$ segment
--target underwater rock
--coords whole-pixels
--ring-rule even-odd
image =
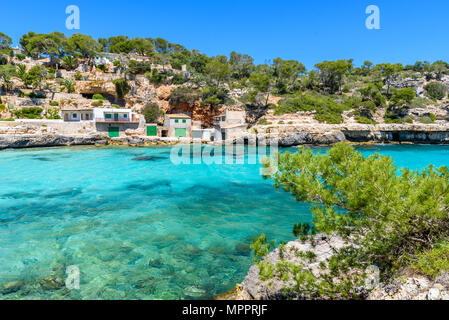
[[[183,293],[184,295],[195,298],[199,298],[204,297],[207,293],[204,289],[194,286],[191,286],[184,288]]]
[[[162,260],[160,259],[153,259],[149,261],[148,266],[152,268],[160,268],[164,266],[164,264]]]
[[[2,287],[0,290],[0,292],[4,295],[16,292],[20,290],[24,287],[25,283],[24,281],[12,281],[14,282],[9,282],[2,286]]]
[[[135,161],[157,161],[167,159],[166,157],[156,156],[142,156],[140,157],[136,157],[131,160]]]
[[[237,255],[244,256],[249,256],[251,251],[249,243],[241,242],[235,246],[235,251]]]
[[[62,288],[65,284],[62,278],[55,276],[49,276],[39,281],[39,282],[41,286],[44,290],[57,290]]]
[[[151,278],[138,280],[134,286],[137,289],[141,290],[143,293],[148,294],[153,294],[156,288],[157,280],[151,277],[149,277]]]

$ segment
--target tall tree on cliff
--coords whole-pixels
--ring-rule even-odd
[[[78,33],[68,38],[66,42],[66,52],[74,56],[78,56],[87,59],[89,65],[92,65],[94,57],[102,50],[101,45],[95,40],[90,36],[85,35]]]
[[[305,66],[301,63],[295,60],[284,60],[280,58],[277,58],[273,60],[272,68],[273,70],[273,76],[275,79],[275,87],[279,93],[284,94],[293,91],[296,83],[299,77],[306,72]]]
[[[379,72],[381,75],[383,79],[384,84],[387,86],[387,95],[391,94],[390,93],[390,88],[392,83],[397,77],[399,73],[399,72],[403,70],[403,65],[399,63],[397,64],[383,63],[375,66],[375,70]]]
[[[342,84],[344,75],[353,68],[352,58],[348,60],[328,61],[321,62],[314,66],[319,70],[321,80],[323,84],[324,91],[326,92],[326,88],[329,89],[329,93],[334,93],[338,91],[341,93]]]
[[[227,56],[218,56],[213,58],[211,62],[207,63],[205,67],[205,72],[209,77],[210,81],[214,81],[216,87],[219,87],[224,81],[228,80],[231,73],[231,68],[227,60]]]

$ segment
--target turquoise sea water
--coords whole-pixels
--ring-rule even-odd
[[[17,291],[0,294],[0,299],[209,299],[232,288],[243,279],[252,261],[249,248],[250,239],[263,232],[278,242],[292,240],[292,226],[299,221],[310,221],[309,205],[295,201],[291,195],[274,189],[271,182],[261,179],[259,164],[174,164],[170,159],[171,148],[111,148],[76,147],[66,148],[0,151],[0,288],[10,281],[24,281]],[[449,165],[449,146],[371,146],[358,148],[366,155],[378,152],[394,157],[397,165],[417,169],[432,163],[437,166]],[[66,266],[76,265],[81,273],[79,290],[44,290],[39,281],[52,275],[65,278]],[[256,149],[248,148],[245,156],[256,154]],[[325,152],[326,148],[314,148]]]

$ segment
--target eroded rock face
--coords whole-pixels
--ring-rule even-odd
[[[416,275],[412,277],[399,277],[388,283],[382,284],[371,292],[368,296],[367,300],[449,300],[449,273],[443,272],[433,281],[426,277],[420,275]]]
[[[24,134],[22,135],[0,135],[0,149],[11,148],[45,147],[54,146],[86,145],[91,145],[107,143],[107,138],[104,134],[86,135],[76,135],[70,136],[50,134]]]
[[[318,297],[311,297],[301,292],[293,294],[284,292],[284,288],[293,287],[294,283],[292,280],[285,282],[277,278],[270,279],[264,281],[260,279],[259,273],[259,269],[257,265],[253,265],[249,270],[247,275],[240,286],[240,291],[236,298],[244,300],[258,300],[285,299],[289,298],[294,299],[309,299]],[[315,237],[315,247],[309,242],[302,242],[298,240],[287,243],[282,251],[282,256],[285,261],[294,263],[298,263],[299,259],[297,255],[298,252],[306,252],[310,251],[316,254],[316,259],[308,265],[308,269],[317,276],[321,271],[319,267],[320,262],[324,261],[333,255],[333,249],[340,249],[347,245],[341,238],[336,236],[330,237],[323,235],[319,235]],[[269,262],[274,265],[281,261],[281,249],[277,248],[267,256],[264,260]]]
[[[449,273],[443,272],[434,280],[421,275],[404,276],[400,275],[395,276],[391,281],[378,284],[370,291],[365,288],[357,288],[361,299],[374,300],[449,300]],[[327,297],[322,297],[317,293],[312,295],[301,292],[290,293],[284,289],[292,287],[295,283],[291,280],[285,282],[276,277],[266,280],[261,280],[259,273],[259,269],[257,265],[252,265],[242,283],[237,285],[236,290],[231,294],[226,295],[225,299],[246,300],[265,300],[288,299],[327,299]],[[299,252],[305,253],[309,251],[316,255],[316,259],[307,264],[307,268],[315,275],[320,274],[319,263],[329,258],[333,255],[333,249],[340,249],[347,245],[344,240],[336,236],[331,237],[319,235],[314,239],[316,244],[314,247],[310,242],[303,242],[297,240],[287,243],[282,251],[278,248],[266,256],[264,260],[269,262],[273,265],[281,261],[285,261],[297,264],[302,260],[298,256]]]

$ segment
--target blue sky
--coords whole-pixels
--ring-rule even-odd
[[[161,1],[69,0],[23,1],[4,1],[1,6],[0,31],[10,35],[16,44],[21,35],[31,30],[40,33],[59,31],[69,35],[74,32],[65,29],[65,7],[73,4],[79,6],[81,13],[81,28],[78,32],[89,34],[97,38],[122,34],[131,36],[152,37],[162,37],[172,42],[181,44],[190,49],[197,49],[209,55],[228,54],[232,51],[249,54],[259,63],[278,57],[300,60],[309,68],[320,61],[353,58],[357,65],[368,59],[374,63],[393,62],[413,63],[418,60],[449,60],[449,0],[368,0],[277,0],[273,1],[263,0],[195,1]],[[365,26],[366,15],[365,10],[368,5],[376,5],[380,8],[381,30],[368,30]]]

